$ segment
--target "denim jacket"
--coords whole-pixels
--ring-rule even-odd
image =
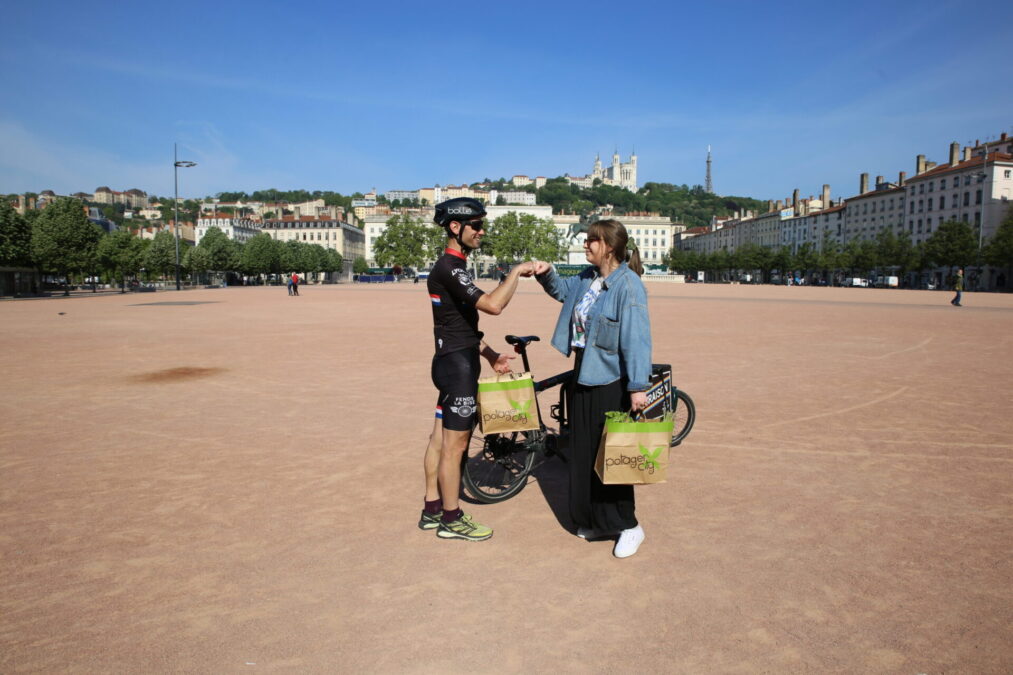
[[[612,383],[621,378],[628,378],[628,391],[644,391],[648,389],[652,365],[652,344],[646,291],[641,280],[624,262],[603,281],[602,291],[588,313],[586,343],[581,370],[578,374],[578,383],[587,386],[598,386]],[[596,267],[590,266],[575,277],[561,278],[553,268],[536,278],[547,293],[564,304],[556,324],[551,344],[565,356],[570,356],[571,350],[573,312],[576,305],[599,275]]]

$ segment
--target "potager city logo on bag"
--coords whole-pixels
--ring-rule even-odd
[[[595,463],[596,472],[604,484],[644,484],[666,482],[669,449],[674,425],[670,414],[661,419],[634,421],[624,413],[609,413]]]
[[[534,408],[534,384],[530,373],[509,373],[480,379],[478,385],[478,402],[480,427],[483,434],[514,432],[538,429],[540,425],[537,412]]]

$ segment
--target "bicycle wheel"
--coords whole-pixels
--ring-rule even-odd
[[[492,434],[484,437],[477,429],[473,434],[467,453],[462,460],[462,479],[465,487],[470,495],[481,502],[492,503],[508,499],[524,488],[535,458],[535,448],[527,434],[536,432],[515,432],[508,434]]]
[[[673,393],[672,406],[673,410],[674,428],[671,446],[675,446],[679,444],[684,440],[691,430],[694,424],[696,414],[694,401],[684,391],[676,389]]]

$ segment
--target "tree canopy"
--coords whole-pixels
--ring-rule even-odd
[[[966,266],[974,261],[977,250],[977,240],[970,225],[961,221],[948,221],[941,223],[938,227],[925,242],[924,250],[926,262],[930,265],[953,268]]]
[[[373,243],[374,258],[380,266],[400,265],[418,268],[438,256],[433,255],[432,247],[436,240],[435,229],[442,237],[442,230],[426,224],[420,220],[407,215],[396,215],[388,219],[386,229]]]
[[[31,240],[31,227],[27,219],[16,211],[7,200],[3,199],[0,202],[0,265],[9,266],[30,266],[32,257]]]
[[[510,211],[496,219],[489,228],[482,245],[483,252],[495,257],[498,262],[512,262],[537,259],[552,262],[556,262],[564,257],[566,250],[552,219],[540,219],[531,214]]]
[[[85,215],[82,203],[76,199],[62,198],[41,211],[34,221],[32,233],[32,257],[41,270],[63,276],[88,270],[95,264],[97,246],[104,233],[100,228],[89,221]]]
[[[142,265],[142,261],[147,247],[145,241],[126,230],[117,230],[101,239],[97,251],[99,263],[113,274],[114,278],[123,279],[137,274]]]
[[[1010,207],[1005,218],[996,232],[990,240],[984,251],[985,261],[990,265],[1001,268],[1013,267],[1013,207]]]

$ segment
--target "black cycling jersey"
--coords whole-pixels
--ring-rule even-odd
[[[466,268],[466,255],[449,247],[443,256],[436,262],[429,275],[427,285],[433,312],[435,347],[435,355],[440,356],[451,352],[478,346],[483,336],[478,329],[478,311],[475,305],[484,292],[476,286]]]

